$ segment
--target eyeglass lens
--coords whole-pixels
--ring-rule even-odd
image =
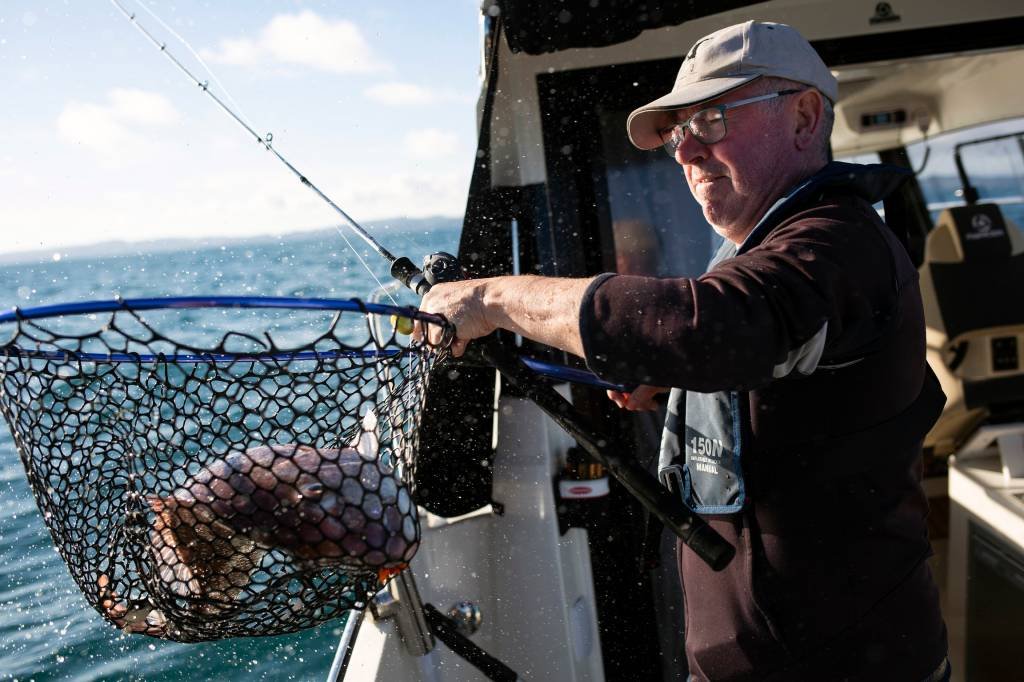
[[[678,124],[671,129],[664,146],[667,152],[674,156],[677,147],[682,143],[686,127],[701,144],[712,144],[719,141],[724,137],[726,130],[725,119],[722,111],[716,107],[697,112],[684,124]]]

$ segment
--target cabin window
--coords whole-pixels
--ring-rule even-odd
[[[626,134],[626,119],[632,110],[671,89],[678,67],[678,59],[663,60],[538,75],[538,92],[544,124],[549,200],[553,236],[551,250],[560,275],[578,276],[609,271],[662,277],[697,276],[705,272],[710,259],[722,241],[705,220],[684,179],[681,168],[663,150],[641,151],[633,147]]]
[[[639,151],[631,145],[625,133],[626,111],[606,112],[600,115],[600,130],[606,170],[608,208],[615,255],[615,268],[618,273],[667,277],[701,275],[722,240],[706,222],[699,204],[693,199],[679,165],[661,150]]]
[[[1024,226],[1024,119],[1019,119],[978,126],[937,136],[925,142],[917,142],[907,146],[908,155],[915,169],[921,168],[918,179],[933,220],[942,209],[963,204],[961,180],[958,175],[954,161],[954,150],[959,144],[962,162],[971,185],[977,191],[980,202],[998,203],[1004,216],[1019,226]],[[926,149],[929,153],[925,162]]]

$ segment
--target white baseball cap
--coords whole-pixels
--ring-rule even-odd
[[[663,112],[683,108],[712,99],[763,76],[777,77],[813,86],[834,103],[838,98],[838,83],[809,42],[795,29],[785,24],[755,21],[749,21],[722,29],[696,41],[685,56],[671,92],[632,112],[627,121],[627,132],[632,143],[640,149],[654,149],[662,145],[658,125],[664,121]]]

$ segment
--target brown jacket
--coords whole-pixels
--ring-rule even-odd
[[[921,680],[936,668],[946,653],[946,636],[935,585],[928,567],[927,503],[920,485],[920,443],[941,410],[944,398],[925,361],[923,314],[915,270],[903,247],[870,206],[902,179],[885,168],[833,163],[778,202],[739,249],[727,243],[707,274],[693,280],[611,276],[595,279],[581,307],[581,328],[589,366],[608,380],[674,386],[689,392],[674,391],[664,443],[677,454],[686,502],[737,548],[736,558],[723,572],[713,572],[684,546],[678,553],[686,603],[686,650],[694,680]]]

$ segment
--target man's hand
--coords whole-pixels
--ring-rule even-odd
[[[451,347],[453,355],[462,356],[468,342],[502,328],[537,342],[584,357],[584,350],[579,328],[579,312],[582,299],[591,280],[525,276],[502,276],[440,284],[433,287],[423,299],[420,309],[425,312],[443,315],[456,329],[456,338]],[[441,332],[430,325],[428,342],[436,344],[441,340]],[[416,338],[422,338],[423,326],[419,324],[414,331]]]
[[[607,395],[618,407],[631,411],[653,411],[659,408],[656,400],[656,396],[669,390],[669,388],[640,385],[631,392],[624,392],[608,390]]]
[[[469,341],[492,333],[498,327],[487,319],[484,301],[484,292],[488,279],[479,279],[439,284],[434,286],[422,299],[420,310],[429,313],[443,315],[455,328],[455,338],[451,345],[451,352],[456,357],[462,356]],[[435,325],[428,325],[428,342],[435,345],[439,344],[442,339],[441,329]],[[413,334],[414,338],[421,339],[423,335],[423,325],[417,321]]]

